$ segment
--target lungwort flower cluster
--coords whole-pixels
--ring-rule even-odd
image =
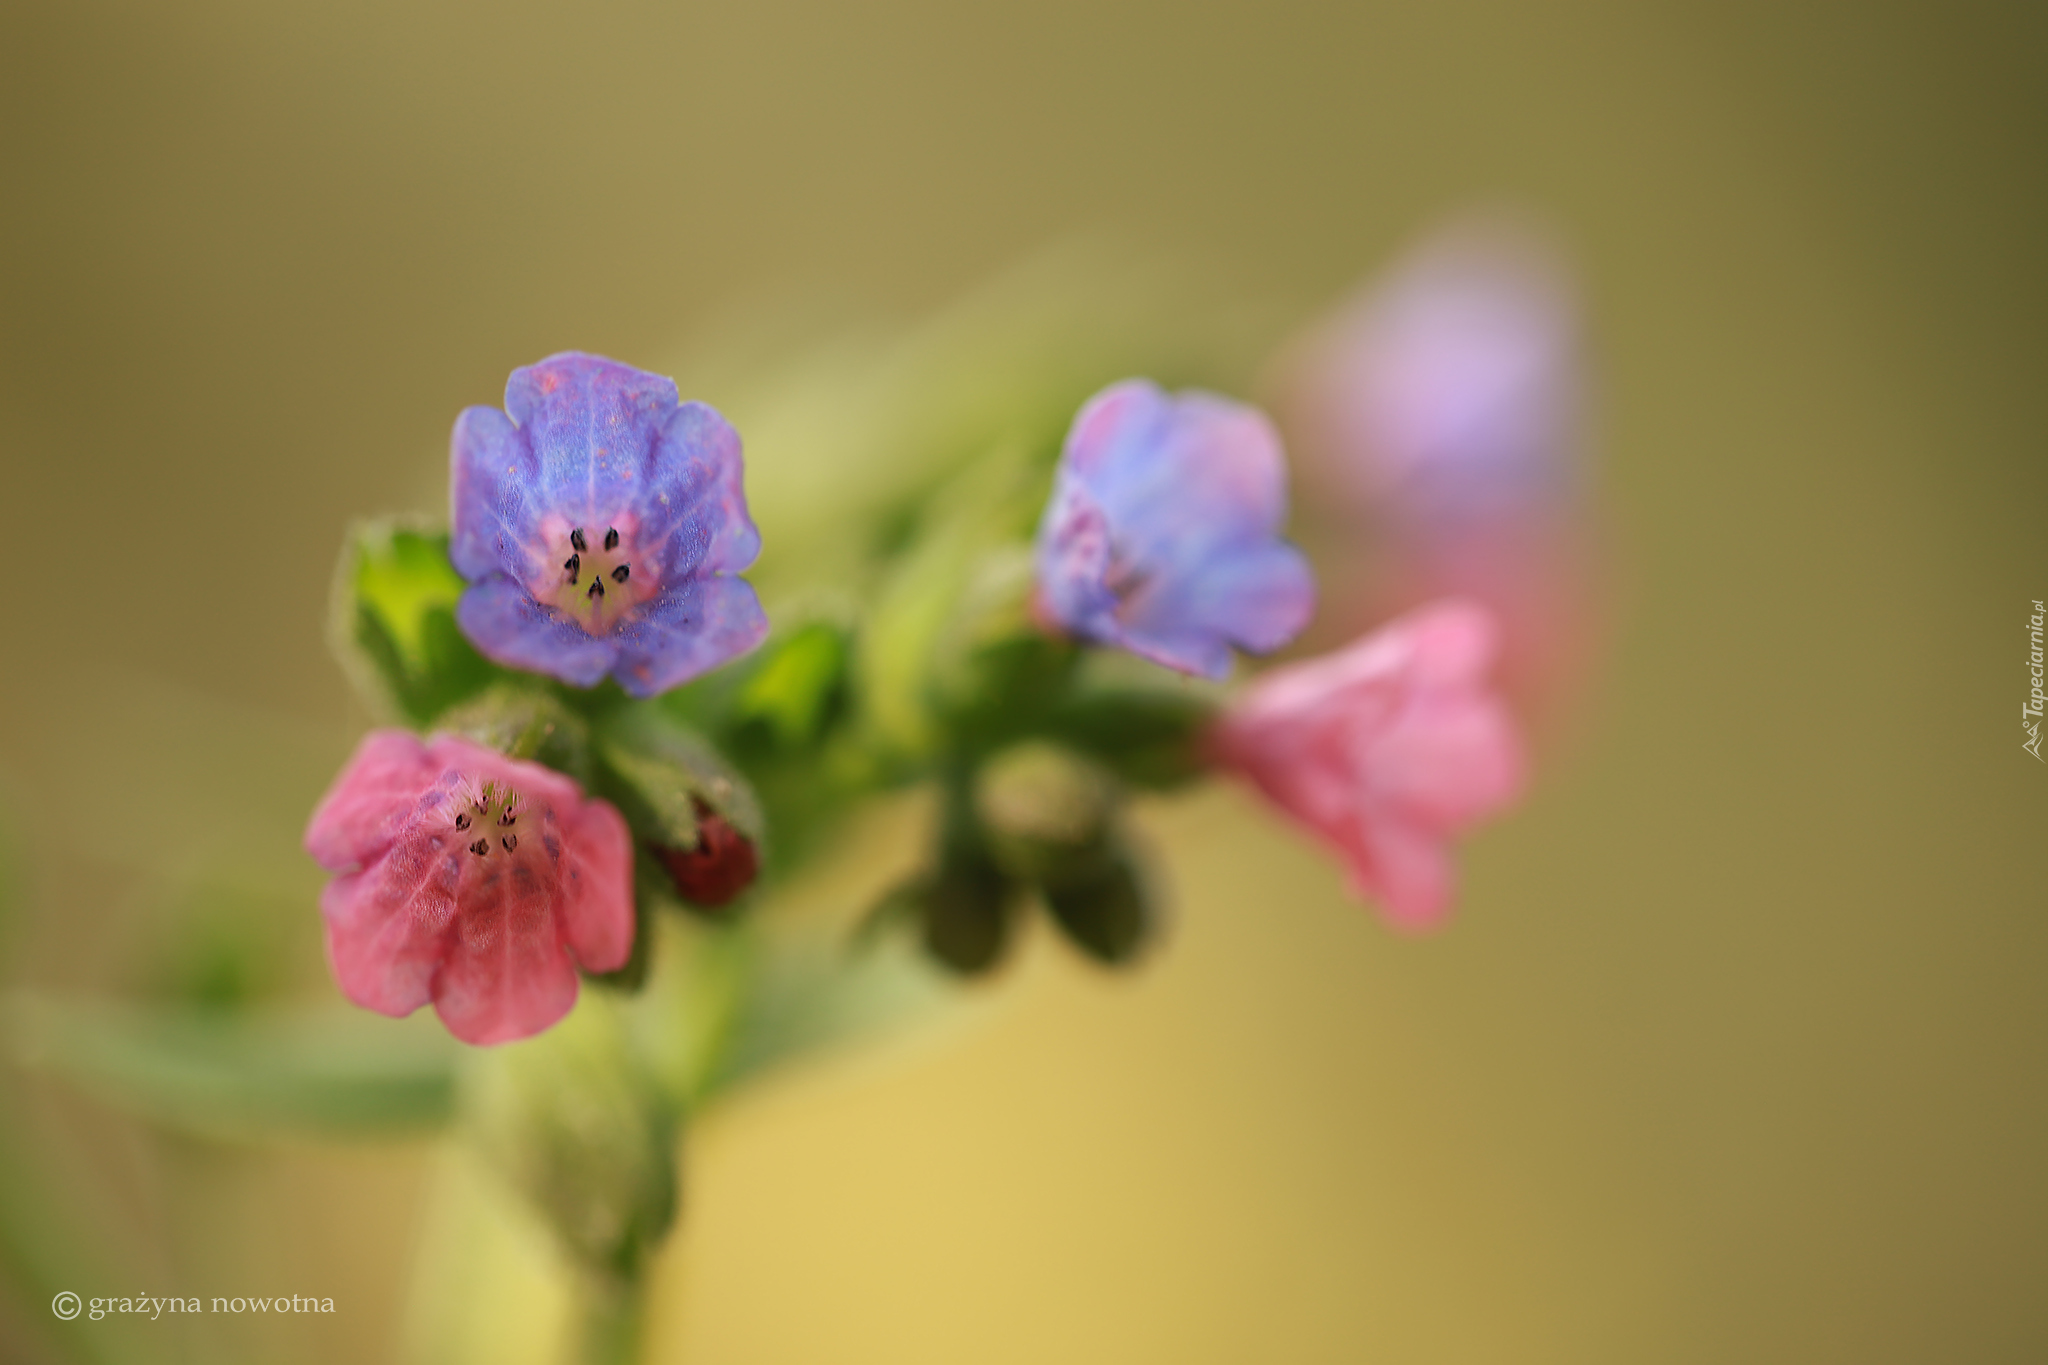
[[[1257,411],[1204,393],[1168,396],[1150,383],[1130,381],[1103,391],[1082,410],[1069,435],[1037,546],[1042,605],[1062,628],[1094,641],[1116,645],[1182,672],[1214,678],[1228,673],[1231,645],[1263,653],[1289,642],[1309,620],[1314,591],[1303,556],[1277,537],[1285,512],[1285,474],[1277,436]],[[1329,657],[1279,668],[1257,680],[1215,727],[1211,751],[1343,854],[1358,894],[1380,901],[1394,920],[1413,928],[1439,919],[1452,898],[1447,844],[1469,826],[1509,804],[1520,786],[1521,757],[1513,725],[1485,682],[1497,632],[1491,613],[1472,603],[1446,603],[1423,609]]]
[[[345,639],[376,696],[419,732],[380,729],[367,739],[314,815],[305,845],[333,878],[321,902],[333,971],[351,1001],[394,1016],[431,1002],[456,1037],[498,1043],[546,1030],[576,1002],[580,972],[628,987],[646,976],[649,917],[678,899],[717,934],[744,920],[747,890],[860,796],[920,779],[939,785],[942,811],[928,866],[892,891],[868,922],[879,931],[907,916],[934,957],[964,973],[998,963],[1018,907],[1036,902],[1075,947],[1107,965],[1135,960],[1154,924],[1147,863],[1127,841],[1122,809],[1130,791],[1235,771],[1340,853],[1356,888],[1405,926],[1434,922],[1451,900],[1450,843],[1518,793],[1522,751],[1487,678],[1497,627],[1485,606],[1451,601],[1421,610],[1328,657],[1280,665],[1218,702],[1234,659],[1282,650],[1307,627],[1317,598],[1307,558],[1284,538],[1288,479],[1279,435],[1261,411],[1218,395],[1127,379],[1083,403],[1061,443],[1048,431],[1028,472],[969,463],[890,532],[853,525],[861,553],[877,556],[874,601],[795,621],[774,638],[745,570],[762,547],[743,494],[740,441],[727,421],[662,378],[595,356],[565,353],[511,374],[503,409],[469,408],[453,432],[451,533],[385,531],[344,576]],[[1080,666],[1091,646],[1148,660],[1121,669]]]

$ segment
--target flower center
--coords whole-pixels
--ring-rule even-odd
[[[1132,556],[1127,548],[1112,542],[1110,560],[1104,576],[1104,586],[1117,603],[1113,613],[1120,622],[1128,623],[1153,579],[1152,571]]]
[[[514,790],[496,783],[487,783],[478,789],[458,795],[453,805],[452,826],[458,840],[474,858],[486,859],[514,854],[519,849],[522,832],[531,837],[533,830],[523,827],[535,824],[528,806]]]
[[[572,620],[594,637],[609,633],[630,609],[652,594],[651,575],[633,563],[632,525],[624,529],[609,525],[602,528],[563,526],[547,537],[556,556],[552,582],[533,595]]]

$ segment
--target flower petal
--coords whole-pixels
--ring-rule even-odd
[[[305,849],[321,867],[331,872],[346,872],[364,864],[391,844],[401,823],[411,812],[416,798],[432,783],[437,766],[417,737],[403,730],[376,730],[365,736],[313,813],[304,838]]]
[[[590,687],[603,678],[621,651],[618,637],[592,636],[571,621],[539,605],[524,588],[499,574],[469,586],[457,604],[456,618],[461,630],[483,655],[502,665],[543,673],[578,686]]]
[[[614,674],[627,694],[641,698],[654,696],[753,649],[766,635],[769,625],[752,585],[736,577],[690,579],[666,590],[620,624],[613,636],[618,651]]]
[[[322,893],[321,902],[330,965],[345,996],[357,1005],[400,1018],[427,1002],[446,947],[447,932],[457,913],[456,891],[461,871],[459,857],[422,838],[403,840],[373,868],[335,878]]]
[[[1376,740],[1372,766],[1375,795],[1405,812],[1417,825],[1449,835],[1513,802],[1521,789],[1523,774],[1522,750],[1504,708],[1491,697],[1462,689],[1455,693],[1418,702],[1410,713]]]
[[[680,576],[738,572],[750,566],[760,554],[760,536],[749,515],[744,495],[741,444],[737,433],[714,408],[692,401],[671,413],[651,451],[647,483],[638,506],[641,544],[653,547],[664,582]]]
[[[506,412],[521,428],[538,461],[536,501],[576,522],[591,522],[639,502],[644,493],[648,457],[679,397],[674,381],[598,356],[566,351],[512,372],[505,393]]]
[[[534,498],[540,465],[526,438],[505,413],[489,407],[471,407],[459,415],[452,438],[450,503],[452,511],[451,561],[464,578],[473,580],[501,570],[524,581],[548,548],[540,541],[541,506]]]
[[[562,928],[554,908],[560,886],[525,863],[510,862],[501,876],[465,889],[461,914],[447,938],[447,951],[433,985],[434,1006],[451,1033],[466,1042],[479,1045],[511,1041],[541,1032],[567,1014],[577,997],[577,976],[562,942]]]
[[[1389,921],[1399,927],[1412,930],[1428,929],[1440,923],[1449,912],[1455,889],[1456,876],[1442,836],[1413,828],[1397,820],[1362,822],[1355,838],[1344,841],[1351,856],[1349,868],[1354,892],[1379,903]]]
[[[1269,421],[1256,409],[1196,390],[1170,398],[1154,389],[1153,398],[1164,407],[1147,427],[1128,419],[1117,432],[1125,444],[1106,454],[1091,483],[1117,528],[1119,541],[1127,540],[1133,552],[1184,568],[1216,547],[1274,537],[1285,517],[1285,466],[1279,439]]]
[[[1225,639],[1206,629],[1166,620],[1156,628],[1118,626],[1095,637],[1170,669],[1189,675],[1219,681],[1229,676],[1232,664],[1231,650]]]
[[[622,968],[630,955],[635,929],[631,879],[633,858],[629,831],[621,815],[606,802],[593,800],[564,825],[565,836],[559,872],[562,892],[561,914],[566,943],[577,961],[586,971],[605,972]]]
[[[1278,648],[1298,634],[1313,613],[1315,599],[1313,575],[1304,556],[1291,545],[1268,540],[1213,559],[1192,576],[1186,591],[1190,600],[1185,614],[1204,628],[1224,637],[1251,653],[1266,653]]]

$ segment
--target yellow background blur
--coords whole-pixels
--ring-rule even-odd
[[[1612,531],[1614,636],[1599,691],[1527,808],[1473,841],[1459,923],[1429,940],[1399,939],[1342,896],[1336,870],[1234,791],[1146,810],[1179,897],[1173,941],[1136,976],[1106,978],[1039,933],[967,1026],[792,1073],[692,1131],[684,1229],[661,1266],[653,1354],[693,1362],[2012,1362],[2048,1359],[2048,771],[2019,751],[2028,603],[2046,595],[2042,432],[2048,428],[2044,12],[2011,6],[1103,4],[934,5],[11,0],[0,9],[0,745],[0,810],[29,856],[15,979],[119,989],[163,947],[152,888],[201,849],[284,886],[314,885],[293,849],[302,817],[364,722],[321,638],[329,571],[348,519],[438,503],[448,424],[520,364],[572,346],[652,365],[760,310],[912,321],[1028,255],[1080,233],[1192,258],[1281,323],[1305,317],[1449,214],[1501,202],[1541,213],[1581,267],[1598,359],[1602,511]],[[428,1145],[247,1151],[158,1136],[45,1085],[12,1121],[79,1227],[129,1252],[137,1281],[79,1292],[331,1294],[336,1317],[254,1326],[191,1359],[391,1359],[436,1154]],[[40,1358],[48,1307],[0,1299],[0,1355]],[[886,817],[848,885],[895,869]],[[319,972],[310,900],[285,949]]]

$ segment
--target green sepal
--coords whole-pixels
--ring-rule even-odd
[[[440,714],[436,728],[466,737],[513,758],[539,763],[569,775],[580,784],[589,785],[591,774],[591,746],[588,722],[565,706],[556,695],[533,684],[502,682]]]
[[[351,679],[373,709],[418,728],[426,727],[451,706],[480,692],[495,680],[516,677],[482,657],[462,634],[455,620],[455,606],[466,585],[448,559],[448,533],[398,521],[356,523],[346,536],[331,595],[330,638]]]
[[[1048,711],[1067,693],[1083,654],[1072,641],[1051,636],[1033,619],[1030,604],[1035,585],[1035,559],[1028,543],[1012,543],[984,553],[977,561],[947,623],[934,640],[930,664],[929,695],[955,758],[968,758],[1041,730]]]
[[[599,728],[594,749],[593,782],[597,791],[619,808],[638,840],[680,848],[694,848],[698,841],[698,808],[715,812],[757,845],[765,834],[760,808],[749,783],[706,739],[650,706],[636,706],[613,713]]]
[[[231,1140],[400,1136],[435,1129],[452,1113],[457,1046],[430,1016],[398,1023],[361,1012],[324,1011],[300,1015],[148,1007],[23,993],[6,1001],[5,1032],[11,1051],[22,1063],[63,1077],[106,1102],[180,1131]]]

